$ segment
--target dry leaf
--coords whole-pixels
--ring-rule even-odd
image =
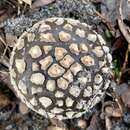
[[[56,0],[37,0],[32,4],[32,8],[36,8],[39,7],[50,4],[51,3],[55,1]]]
[[[112,51],[113,51],[123,48],[125,46],[126,42],[123,36],[118,36],[120,37],[116,38],[112,47]]]
[[[110,117],[122,117],[123,116],[120,109],[118,108],[114,108],[110,106],[107,106],[105,109],[106,115]]]
[[[4,107],[11,103],[8,97],[6,96],[0,92],[0,108]]]

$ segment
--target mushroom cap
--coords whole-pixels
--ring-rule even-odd
[[[99,102],[104,94],[110,83],[111,63],[112,58],[106,43],[101,36],[96,32],[92,30],[90,26],[77,20],[66,18],[54,18],[56,17],[43,20],[37,23],[31,28],[20,36],[17,43],[13,49],[10,60],[10,76],[14,91],[16,92],[18,97],[30,108],[36,112],[48,118],[68,119],[80,117],[84,113],[89,110]]]

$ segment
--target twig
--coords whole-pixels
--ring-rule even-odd
[[[7,50],[11,51],[6,43],[0,35],[0,40],[5,46],[4,52],[3,53],[1,57],[0,55],[0,63],[4,64],[6,67],[9,67],[9,60],[5,55],[7,51]]]
[[[7,67],[8,69],[10,65],[9,63],[9,59],[6,55],[4,58],[0,58],[0,63]]]
[[[119,0],[118,4],[119,2],[119,9],[118,13],[119,11],[118,16],[118,22],[120,30],[125,38],[126,38],[127,41],[130,45],[130,37],[129,33],[128,28],[124,23],[123,21],[123,17],[122,8],[123,0]]]
[[[105,116],[105,120],[106,130],[112,130],[112,123],[109,117],[107,116]]]
[[[119,3],[118,7],[119,11],[118,9],[118,23],[120,30],[127,41],[128,43],[128,48],[125,55],[125,60],[120,72],[119,77],[118,85],[120,83],[123,71],[124,71],[128,62],[128,55],[130,51],[130,36],[129,32],[130,28],[129,28],[125,25],[123,21],[123,17],[122,8],[123,0],[119,0],[118,5]]]
[[[123,73],[123,74],[127,72],[130,72],[130,68],[128,68],[124,70]]]
[[[130,44],[128,44],[128,48],[125,55],[125,60],[122,67],[120,72],[119,75],[119,83],[120,83],[122,76],[122,75],[124,72],[126,68],[126,66],[128,62],[128,58],[129,52]]]
[[[102,19],[102,22],[106,24],[108,28],[111,32],[114,37],[114,35],[115,29],[111,26],[111,22],[107,20],[107,18],[97,11],[94,12]]]
[[[3,46],[7,46],[6,42],[5,42],[1,36],[0,37],[0,41],[5,45]],[[11,52],[10,48],[8,48],[8,51]]]
[[[14,8],[15,8],[15,5],[14,5],[9,1],[8,0],[6,1],[5,2]]]
[[[22,13],[20,14],[24,14],[26,10],[27,6],[27,4],[25,4],[22,10]]]

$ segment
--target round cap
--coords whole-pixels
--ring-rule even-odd
[[[51,118],[65,119],[72,118],[80,117],[84,113],[89,110],[99,102],[104,94],[110,83],[111,61],[112,60],[111,55],[105,41],[99,34],[92,30],[90,26],[85,23],[81,23],[77,20],[66,18],[49,18],[35,24],[32,28],[22,34],[12,52],[10,62],[10,73],[11,83],[13,84],[13,88],[19,98],[30,108],[36,112],[46,117]]]

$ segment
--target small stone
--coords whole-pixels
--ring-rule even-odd
[[[101,46],[98,46],[96,47],[91,51],[96,54],[97,57],[101,57],[105,54],[104,53],[101,47]]]
[[[96,74],[96,77],[95,75],[94,81],[96,84],[100,84],[103,80],[102,76],[100,74]]]
[[[43,23],[42,23],[39,28],[39,32],[44,32],[50,30],[51,30],[51,26],[47,24]]]
[[[53,37],[52,33],[48,33],[44,34],[46,33],[41,33],[40,36],[40,40],[46,42],[56,42],[55,38]]]
[[[85,31],[82,29],[78,29],[80,28],[76,29],[76,33],[75,31],[76,35],[77,35],[82,38],[86,37],[85,36]]]
[[[58,108],[56,107],[52,109],[51,112],[55,114],[62,113],[64,110],[62,108]]]
[[[18,71],[18,72],[22,74],[25,70],[26,66],[25,60],[23,59],[16,59],[15,61],[16,67]]]
[[[81,90],[78,86],[72,85],[69,90],[69,92],[72,96],[77,97],[81,94],[80,93]]]
[[[85,43],[81,43],[80,45],[79,43],[79,49],[81,53],[87,53],[88,52],[88,48],[86,44]]]
[[[54,77],[58,77],[62,75],[65,71],[66,70],[57,64],[53,64],[49,69],[48,72],[49,76]]]
[[[73,28],[70,24],[65,24],[63,28],[66,30],[72,31],[72,27]]]
[[[57,105],[60,107],[64,105],[62,104],[64,104],[62,100],[57,100]]]
[[[20,89],[23,94],[27,94],[27,87],[23,81],[21,79],[18,84],[19,89]]]
[[[67,97],[65,101],[67,107],[72,107],[72,106],[74,102],[74,100],[73,100],[69,97]]]
[[[41,69],[43,70],[47,70],[48,67],[53,63],[53,59],[52,56],[48,56],[43,59],[38,62],[41,64]]]
[[[56,47],[55,50],[55,55],[54,53],[56,60],[61,60],[67,52],[67,50],[63,48],[59,47]]]
[[[42,54],[42,52],[39,46],[37,45],[34,46],[30,48],[32,49],[29,50],[29,54],[30,54],[32,58],[37,58],[41,56]]]
[[[25,105],[27,104],[25,104],[21,102],[20,101],[19,108],[20,113],[24,115],[28,113],[29,112],[29,108]]]
[[[30,103],[34,106],[37,106],[38,105],[37,100],[33,97],[34,98],[30,99]]]
[[[70,69],[73,73],[75,76],[78,72],[83,70],[82,66],[78,63],[74,63],[70,68]]]
[[[38,64],[34,62],[33,64],[32,62],[32,71],[38,71],[39,69],[39,65]]]
[[[60,98],[64,96],[64,93],[60,91],[56,91],[55,96],[55,97]]]
[[[97,38],[96,34],[88,34],[87,38],[89,41],[96,42]]]
[[[49,107],[52,103],[52,100],[50,98],[46,97],[42,97],[40,98],[39,99],[39,100],[45,108]]]
[[[64,23],[64,19],[62,18],[58,18],[55,23],[58,25],[62,25]]]
[[[62,76],[70,82],[74,81],[73,80],[73,76],[70,70],[69,70]]]
[[[74,60],[70,55],[66,55],[60,62],[61,65],[66,68],[69,68],[70,66],[74,61]]]
[[[81,57],[81,62],[86,66],[91,66],[95,65],[95,61],[94,60],[91,56],[87,55],[89,56],[85,56]]]
[[[42,85],[44,83],[45,77],[42,73],[35,73],[31,75],[30,81],[35,84],[38,85]]]
[[[53,47],[48,45],[47,46],[43,46],[43,51],[44,49],[45,54],[47,54],[51,51]]]
[[[66,90],[68,88],[69,82],[65,80],[65,79],[61,77],[61,78],[58,79],[57,82],[58,87],[64,90]]]
[[[79,55],[79,49],[77,44],[75,43],[71,43],[73,44],[70,44],[69,48],[72,54],[73,53],[77,55]]]
[[[27,36],[28,42],[30,42],[34,41],[35,37],[35,34],[30,32],[26,34],[28,35]]]
[[[85,88],[84,90],[83,97],[90,97],[91,96],[93,91],[91,86],[87,86],[86,90]]]
[[[63,31],[62,30],[59,34],[59,39],[64,42],[67,42],[71,39],[71,35],[70,34]]]
[[[24,47],[25,43],[24,44],[24,39],[20,39],[17,44],[16,46],[18,50],[22,49]]]
[[[81,129],[85,129],[87,126],[87,124],[85,120],[81,119],[77,121],[77,126],[81,128]]]
[[[40,87],[31,87],[31,93],[32,95],[38,93],[40,93],[44,90]]]
[[[56,87],[56,85],[55,80],[48,80],[46,86],[47,90],[52,91],[54,91]]]

